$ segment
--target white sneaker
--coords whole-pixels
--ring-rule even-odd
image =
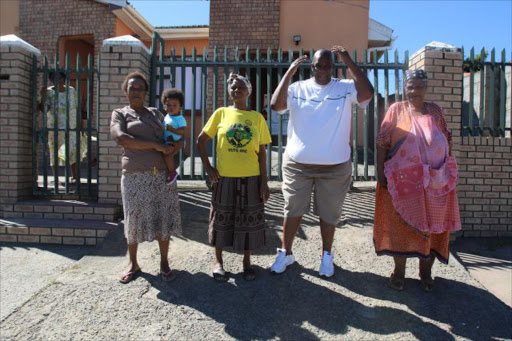
[[[271,267],[271,272],[278,273],[283,273],[286,269],[286,267],[294,263],[295,259],[293,254],[287,255],[286,256],[286,251],[285,249],[277,248],[277,254],[276,259],[272,266]]]
[[[324,251],[323,254],[320,266],[319,273],[320,276],[331,277],[334,273],[333,259],[333,255],[332,252]]]

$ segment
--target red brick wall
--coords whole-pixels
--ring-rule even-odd
[[[252,48],[260,47],[263,49],[271,48],[276,49],[279,44],[279,30],[280,0],[238,1],[240,0],[211,0],[210,8],[209,45],[210,49],[215,46],[222,49],[225,47],[231,48],[238,46],[245,48],[248,44]]]
[[[248,45],[253,54],[256,48],[261,47],[262,58],[266,58],[267,49],[271,48],[274,53],[279,46],[280,0],[239,1],[231,0],[211,0],[210,5],[209,48],[209,59],[213,54],[213,47],[217,47],[219,60],[224,60],[224,47],[229,49],[229,59],[234,60],[234,47],[239,47],[243,59]],[[207,111],[209,117],[215,108],[223,105],[224,69],[219,67],[218,88],[218,98],[213,106],[213,74],[211,69],[208,70],[208,92]],[[256,90],[254,80],[252,80],[254,93]],[[252,100],[255,100],[254,94]]]
[[[59,37],[64,36],[68,36],[94,34],[94,53],[96,54],[100,51],[103,40],[114,36],[116,25],[116,17],[109,9],[107,5],[90,0],[21,0],[20,7],[20,37],[27,42],[39,49],[43,55],[53,56],[58,50]],[[59,57],[64,61],[64,56]]]

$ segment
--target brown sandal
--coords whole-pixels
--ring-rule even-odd
[[[400,291],[404,290],[405,280],[405,278],[401,278],[397,277],[394,273],[392,273],[389,280],[388,285],[392,288],[398,291]]]
[[[421,277],[420,280],[420,286],[425,292],[429,292],[433,291],[434,287],[434,281],[430,276],[428,277]]]

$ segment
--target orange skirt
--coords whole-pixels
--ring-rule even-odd
[[[432,255],[436,256],[442,263],[448,263],[449,253],[450,232],[448,231],[438,234],[431,234],[427,235],[422,233],[405,222],[396,211],[393,205],[391,196],[388,191],[377,183],[375,206],[374,231],[373,237],[375,249],[377,255],[385,255],[407,257],[417,257],[427,259]]]

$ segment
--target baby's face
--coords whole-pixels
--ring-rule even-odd
[[[164,103],[164,108],[166,112],[170,115],[175,115],[179,114],[182,108],[181,107],[180,102],[178,99],[168,98]]]

